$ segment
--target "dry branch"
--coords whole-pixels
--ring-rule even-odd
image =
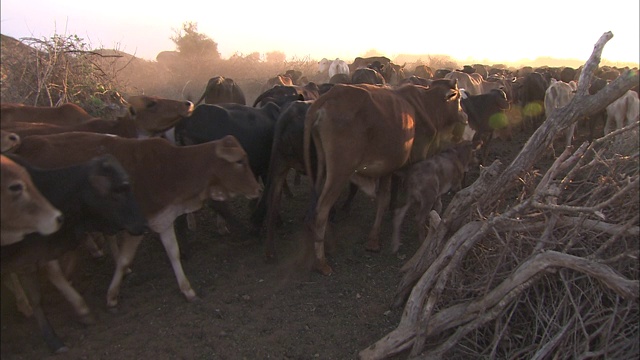
[[[637,148],[631,156],[614,155],[609,144],[618,134],[583,144],[577,151],[567,148],[535,186],[529,184],[515,205],[508,205],[505,195],[524,181],[533,181],[527,174],[549,147],[556,132],[605,107],[639,82],[638,72],[628,71],[596,95],[589,96],[587,90],[604,46],[613,36],[608,32],[600,38],[582,72],[577,94],[570,104],[552,114],[536,131],[510,165],[500,174],[497,163],[482,171],[479,179],[454,197],[437,226],[431,228],[425,241],[403,268],[405,273],[397,290],[394,306],[401,306],[406,299],[403,315],[397,328],[358,355],[363,359],[383,359],[410,349],[409,358],[440,358],[467,342],[466,351],[476,351],[475,356],[490,350],[492,357],[542,357],[564,346],[572,350],[559,358],[569,358],[599,353],[603,356],[637,354],[638,347],[621,339],[633,334],[638,335],[638,327],[612,326],[612,317],[624,317],[628,324],[638,320],[638,165]],[[540,336],[530,334],[514,338],[501,329],[499,335],[491,335],[487,322],[495,321],[503,326],[520,327],[520,322],[514,319],[529,316],[540,312],[542,317],[531,319],[542,326],[519,328],[523,333],[541,331],[546,342],[536,345],[522,343],[522,339]],[[593,331],[624,345],[614,347],[595,342]],[[559,280],[557,268],[570,269],[577,275]],[[476,253],[478,264],[465,268],[471,253]],[[605,302],[619,302],[617,296],[624,299],[623,305],[612,309]],[[596,307],[589,299],[607,300]],[[559,314],[569,315],[561,326]],[[527,306],[536,306],[536,312],[525,311]],[[553,304],[553,309],[547,309],[541,304]],[[522,297],[525,292],[534,292],[533,296]],[[610,263],[611,258],[621,259],[619,263]],[[555,315],[543,316],[544,311],[550,311]],[[593,279],[606,286],[595,286]],[[479,335],[472,332],[486,333],[486,339]],[[565,290],[569,296],[557,297]],[[564,287],[555,285],[560,280]]]

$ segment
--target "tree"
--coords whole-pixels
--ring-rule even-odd
[[[286,60],[286,56],[283,52],[279,51],[273,51],[266,54],[266,61],[270,63],[284,63]]]
[[[184,22],[181,30],[175,30],[174,28],[175,35],[170,38],[176,45],[176,48],[180,55],[190,59],[197,59],[218,60],[222,57],[218,51],[218,44],[206,35],[198,32],[198,25],[194,22]]]

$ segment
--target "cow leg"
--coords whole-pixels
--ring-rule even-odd
[[[267,193],[262,196],[267,196],[266,202],[267,212],[266,221],[267,233],[267,237],[265,241],[265,258],[267,262],[272,263],[277,261],[277,256],[275,246],[275,231],[277,220],[279,217],[282,193],[284,185],[286,184],[286,176],[287,170],[274,175],[270,181],[272,181]]]
[[[411,201],[407,201],[407,203],[403,206],[398,208],[394,210],[393,224],[392,243],[392,247],[391,251],[395,254],[398,250],[401,244],[400,237],[400,229],[407,212],[411,205]]]
[[[25,293],[23,288],[20,283],[18,277],[15,273],[11,273],[7,276],[3,276],[3,282],[8,289],[14,294],[18,311],[22,313],[26,318],[33,316],[34,312]]]
[[[111,235],[107,236],[109,242],[112,255],[115,264],[116,263],[117,264],[119,256],[120,250],[119,251],[118,239],[117,235]],[[125,274],[129,274],[133,272],[130,267],[127,267],[125,270]]]
[[[52,351],[56,353],[60,353],[68,351],[68,349],[62,341],[56,334],[48,320],[41,306],[41,296],[40,287],[38,283],[37,272],[29,273],[19,274],[19,281],[24,289],[27,296],[28,300],[32,307],[34,312],[34,316],[40,329],[45,342]]]
[[[116,267],[114,274],[107,293],[107,308],[114,310],[117,305],[119,292],[122,280],[130,265],[134,257],[138,247],[144,236],[133,236],[127,233],[124,234],[124,240],[121,249],[117,252]],[[112,244],[116,241],[113,239]]]
[[[169,226],[167,229],[160,233],[160,237],[166,252],[173,268],[180,290],[189,302],[196,301],[198,298],[185,274],[181,264],[179,246],[174,231],[173,226]]]
[[[382,219],[389,206],[390,196],[391,174],[378,179],[378,187],[376,196],[377,204],[377,208],[375,220],[371,230],[369,234],[365,249],[369,251],[380,252],[379,235]]]
[[[325,253],[324,240],[329,213],[333,205],[335,204],[341,193],[342,185],[347,182],[348,177],[346,177],[341,181],[334,181],[328,176],[325,185],[316,205],[315,218],[313,230],[315,254],[316,255],[314,267],[319,272],[324,275],[329,275],[333,272],[331,268],[327,263]]]
[[[62,294],[72,305],[76,313],[79,317],[80,322],[85,325],[94,324],[95,320],[82,296],[76,291],[68,281],[63,273],[58,260],[50,260],[45,265],[46,272],[49,280]]]
[[[566,145],[567,147],[571,146],[576,128],[576,122],[574,122],[567,128],[566,132]]]

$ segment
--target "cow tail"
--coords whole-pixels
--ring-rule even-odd
[[[305,118],[305,123],[303,137],[303,151],[305,171],[310,180],[311,188],[311,196],[309,209],[306,218],[308,221],[315,218],[315,211],[318,198],[318,194],[316,188],[316,179],[313,172],[311,157],[311,130],[319,116],[318,112],[313,110],[309,109]]]

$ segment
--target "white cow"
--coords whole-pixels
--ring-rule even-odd
[[[607,117],[604,129],[604,133],[605,135],[617,129],[619,129],[632,123],[639,120],[640,106],[640,101],[638,95],[635,91],[630,90],[606,107]]]
[[[571,100],[574,97],[577,85],[574,81],[568,83],[551,79],[551,83],[545,93],[544,101],[545,115],[548,118],[553,110],[566,106]],[[570,146],[575,132],[576,123],[574,122],[568,129],[566,135],[566,146]]]
[[[335,75],[340,74],[344,74],[348,76],[349,76],[350,73],[348,64],[344,61],[339,59],[340,58],[337,58],[330,64],[329,69],[329,79],[330,79]]]
[[[323,73],[328,72],[329,68],[332,63],[332,62],[327,59],[328,58],[324,58],[318,62],[318,71],[319,73]]]

